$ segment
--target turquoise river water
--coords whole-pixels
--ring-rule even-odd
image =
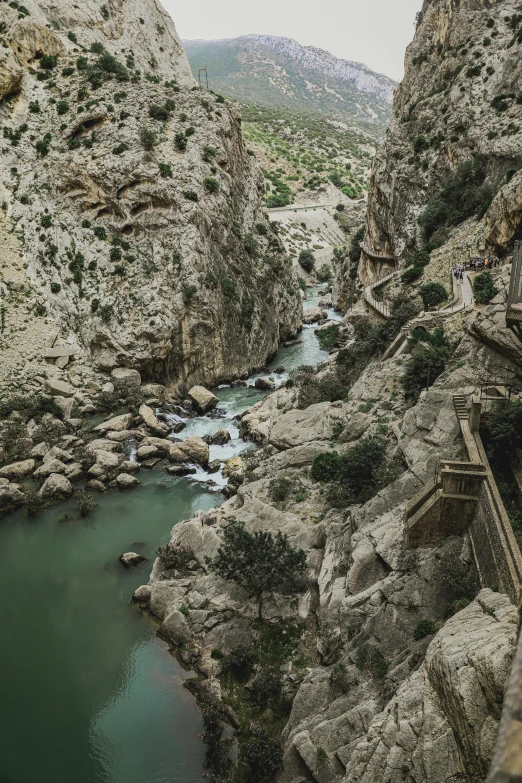
[[[169,539],[171,528],[178,522],[222,502],[220,474],[207,475],[202,470],[190,478],[173,478],[160,469],[139,472],[140,487],[131,493],[110,492],[97,498],[98,506],[86,519],[79,518],[75,499],[51,507],[32,519],[21,509],[0,521],[0,622],[3,630],[0,651],[2,705],[0,723],[0,783],[197,783],[202,779],[204,747],[198,736],[203,726],[195,700],[183,684],[190,676],[169,653],[167,645],[156,636],[157,625],[130,600],[135,587],[147,582],[156,547]],[[209,433],[226,427],[233,439],[226,447],[211,447],[211,458],[224,460],[252,446],[240,439],[235,416],[253,405],[263,395],[255,390],[222,388],[216,390],[227,419],[198,418],[189,421],[181,436]],[[301,364],[316,364],[327,355],[320,349],[312,329],[303,329],[300,345],[282,349],[269,367],[284,365],[287,372]],[[137,568],[127,572],[118,561],[120,553],[136,550],[148,559]],[[313,289],[305,306],[315,306],[318,293]],[[279,384],[288,376],[274,376]],[[217,483],[214,487],[205,484],[210,478]]]

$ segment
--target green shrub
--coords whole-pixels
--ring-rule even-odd
[[[198,202],[199,200],[198,194],[196,192],[189,190],[183,192],[184,197],[189,200],[194,202]]]
[[[434,282],[429,282],[421,287],[419,292],[421,296],[425,308],[434,307],[448,300],[448,294],[442,284]]]
[[[401,275],[401,282],[405,284],[409,284],[415,281],[422,276],[424,272],[424,268],[421,266],[409,266]]]
[[[159,173],[160,171],[160,176],[163,178],[172,178],[173,174],[172,167],[170,164],[162,163],[158,163]]]
[[[220,181],[215,178],[211,177],[207,177],[203,180],[203,184],[207,191],[212,194],[219,192],[220,188]]]
[[[187,139],[185,134],[181,132],[177,132],[174,139],[176,148],[181,151],[185,151],[187,147]]]
[[[339,454],[335,452],[330,453],[322,453],[315,456],[311,468],[311,476],[313,480],[325,483],[333,481],[338,478],[341,459]]]
[[[55,68],[58,62],[58,55],[51,55],[45,54],[47,55],[43,55],[39,61],[39,68],[50,70]]]
[[[334,507],[343,507],[355,502],[364,502],[371,497],[382,482],[386,458],[386,444],[380,437],[372,436],[363,438],[341,455],[336,480],[329,493],[328,498]]]
[[[105,240],[107,236],[107,234],[106,229],[102,226],[96,226],[93,231],[94,235],[99,239],[101,240]]]
[[[61,100],[57,102],[56,107],[58,115],[62,115],[68,112],[69,110],[69,105],[67,101],[65,100]]]
[[[473,289],[476,302],[480,304],[486,304],[490,302],[498,292],[496,288],[490,272],[487,271],[476,276],[473,282]]]
[[[108,324],[112,319],[114,312],[114,308],[112,304],[104,304],[99,307],[98,310],[99,315],[103,323]]]
[[[40,223],[43,228],[47,228],[51,227],[52,223],[52,216],[49,214],[45,214],[41,216]]]
[[[169,543],[158,548],[156,554],[160,559],[165,570],[169,570],[173,569],[182,570],[186,569],[189,562],[196,559],[194,551],[190,546],[182,544],[175,544]]]
[[[37,101],[31,101],[29,104],[29,109],[30,113],[32,113],[36,114],[41,112],[41,108],[39,102]]]
[[[80,491],[78,495],[78,506],[80,513],[81,517],[85,517],[95,509],[98,504],[95,502],[94,498],[83,491]]]
[[[61,290],[61,286],[59,283],[55,282],[51,282],[50,287],[51,292],[55,294],[59,293]]]
[[[364,225],[362,225],[353,236],[350,243],[349,253],[349,257],[352,262],[357,262],[360,260],[361,252],[361,245],[364,238],[366,229]]]
[[[416,626],[414,630],[414,639],[419,640],[428,636],[435,634],[437,631],[437,626],[436,622],[432,620],[428,620],[424,619],[419,621]]]
[[[366,642],[359,647],[356,654],[355,661],[356,666],[361,670],[370,671],[375,678],[383,678],[386,674],[388,670],[388,664],[380,651],[376,646]]]
[[[148,125],[145,123],[141,125],[139,133],[139,139],[142,146],[145,150],[149,151],[153,150],[157,143],[157,135],[155,131]]]
[[[259,658],[259,649],[251,642],[246,643],[242,643],[231,649],[229,653],[224,657],[222,666],[225,671],[230,670],[238,672],[242,672],[249,669],[252,669]]]
[[[210,146],[205,146],[203,149],[203,159],[208,162],[209,162],[214,158],[216,157],[217,151],[214,147]]]
[[[445,335],[442,327],[437,327],[431,335],[426,334],[425,339],[427,344],[421,344],[417,346],[405,366],[405,371],[401,378],[401,383],[406,399],[411,400],[416,400],[423,389],[429,388],[445,370],[447,362],[452,354],[452,345]]]
[[[340,327],[336,324],[317,330],[316,333],[321,349],[329,351],[335,348],[338,343]]]
[[[44,158],[49,152],[51,139],[51,133],[46,133],[43,138],[35,143],[35,148],[38,153]]]
[[[270,481],[269,488],[270,497],[277,502],[282,502],[286,500],[292,488],[292,481],[284,476]]]
[[[299,265],[309,274],[312,272],[315,266],[315,259],[312,251],[308,249],[305,249],[300,252],[298,260]]]
[[[153,105],[148,108],[149,109],[148,113],[151,118],[160,121],[168,121],[170,118],[170,112],[165,106]]]
[[[112,150],[112,154],[119,155],[129,150],[129,146],[128,144],[124,142],[120,142],[119,144],[115,146]]]
[[[332,273],[330,268],[327,264],[323,264],[317,272],[317,279],[321,282],[329,282],[332,277]]]
[[[282,750],[278,742],[269,735],[264,728],[258,727],[252,727],[249,736],[244,740],[240,746],[240,760],[247,764],[250,769],[251,774],[249,780],[259,783],[267,783],[273,779],[281,766],[283,757]]]
[[[489,187],[485,186],[487,158],[481,155],[477,155],[472,159],[461,164],[453,175],[446,181],[439,195],[434,196],[428,203],[425,209],[421,214],[418,221],[423,231],[426,242],[439,227],[457,225],[473,215],[481,218],[492,201],[493,195]]]

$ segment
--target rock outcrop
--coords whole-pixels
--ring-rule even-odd
[[[510,2],[480,3],[470,0],[454,3],[443,0],[425,0],[413,43],[407,48],[404,79],[396,91],[393,109],[393,118],[384,143],[375,156],[372,172],[367,217],[367,233],[361,271],[365,281],[383,272],[381,259],[402,259],[414,246],[419,234],[418,217],[431,197],[437,196],[461,163],[485,155],[486,185],[496,197],[486,216],[485,239],[491,249],[507,248],[519,229],[522,206],[520,176],[515,173],[522,163],[520,140],[522,107],[517,99],[521,75],[519,20]]]
[[[300,324],[300,306],[296,276],[260,208],[261,172],[243,144],[239,111],[218,97],[198,90],[171,19],[158,3],[146,0],[101,4],[93,0],[75,5],[63,0],[52,4],[31,0],[21,12],[6,3],[0,8],[0,19],[7,48],[0,63],[0,94],[4,94],[3,133],[0,236],[6,237],[2,292],[5,324],[0,341],[4,384],[10,386],[33,366],[55,363],[58,383],[63,367],[87,365],[106,373],[120,367],[139,370],[145,380],[157,381],[181,392],[202,381],[211,385],[263,366],[280,341],[296,333]],[[60,333],[71,341],[66,354],[49,355]]]

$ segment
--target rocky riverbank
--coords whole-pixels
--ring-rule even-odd
[[[441,458],[463,458],[463,444],[452,395],[469,395],[481,385],[480,367],[489,362],[513,367],[514,340],[502,323],[509,269],[500,294],[479,314],[470,316],[444,372],[428,391],[423,391],[414,405],[405,398],[401,379],[404,373],[403,359],[371,360],[342,400],[300,406],[300,386],[281,389],[259,402],[242,419],[242,430],[260,444],[259,450],[244,462],[238,493],[212,512],[203,512],[173,529],[171,544],[190,548],[194,556],[189,568],[168,569],[157,559],[149,582],[134,595],[160,622],[160,631],[180,658],[200,672],[196,688],[202,701],[216,705],[246,741],[256,725],[281,736],[285,754],[279,781],[341,781],[386,779],[445,780],[454,775],[485,776],[495,738],[516,632],[516,612],[506,596],[478,588],[468,536],[453,536],[430,548],[411,550],[405,540],[403,514],[406,503],[432,478]],[[217,576],[208,563],[223,544],[223,530],[240,521],[248,532],[284,532],[292,546],[307,552],[306,585],[295,599],[274,596],[264,604],[264,622],[257,620],[257,609],[244,590]],[[342,501],[310,473],[316,455],[341,453],[372,438],[384,443],[383,465],[367,499]],[[254,646],[262,656],[247,661],[240,677],[229,668],[241,650]],[[275,676],[280,690],[260,701],[259,680]],[[271,636],[277,629],[293,641],[274,658]],[[318,370],[318,380],[334,371],[339,355],[334,353]],[[494,347],[481,338],[488,332],[495,334]]]

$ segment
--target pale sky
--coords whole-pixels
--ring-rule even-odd
[[[402,79],[405,48],[413,38],[415,13],[421,9],[422,0],[317,0],[229,0],[162,0],[163,5],[172,17],[182,39],[210,39],[231,38],[252,33],[291,37],[303,45],[313,45],[329,51],[337,57],[366,64],[369,68],[398,80]]]

